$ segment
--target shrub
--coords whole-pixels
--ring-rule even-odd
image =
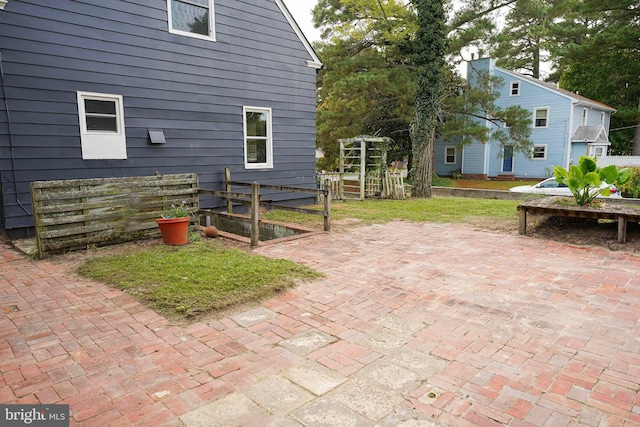
[[[634,198],[640,198],[640,166],[635,166],[631,168],[631,178],[629,182],[625,185],[621,187],[622,195],[623,197]]]
[[[597,158],[592,158],[585,156],[581,156],[578,165],[571,165],[569,172],[559,165],[554,168],[554,173],[556,181],[565,184],[570,190],[579,206],[589,205],[598,195],[610,196],[610,189],[609,185],[615,185],[621,188],[628,183],[631,177],[631,171],[627,169],[618,170],[616,166],[610,165],[599,169],[596,165]]]

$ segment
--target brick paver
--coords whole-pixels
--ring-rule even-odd
[[[264,301],[261,307],[275,314],[258,323],[243,326],[229,317],[178,327],[121,292],[73,275],[64,264],[27,260],[4,243],[0,249],[0,403],[70,403],[73,425],[156,426],[200,425],[197,410],[206,409],[227,421],[235,416],[223,404],[245,408],[235,421],[254,420],[245,425],[320,425],[309,411],[332,402],[333,417],[352,417],[356,425],[391,425],[408,411],[425,425],[536,426],[640,426],[640,257],[634,254],[575,246],[514,235],[476,230],[468,226],[395,222],[385,225],[374,225],[339,234],[320,235],[261,247],[255,253],[297,260],[325,273],[326,277]],[[300,395],[284,403],[255,394],[275,384]],[[302,353],[286,343],[301,336],[321,347]],[[212,425],[233,425],[233,422],[210,420]],[[303,378],[310,368],[316,376]],[[260,407],[267,399],[271,408]]]

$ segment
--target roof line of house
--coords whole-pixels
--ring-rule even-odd
[[[494,68],[498,68],[503,72],[516,78],[525,80],[544,89],[551,90],[564,97],[569,99],[577,105],[584,105],[589,107],[593,107],[615,113],[616,109],[605,104],[574,93],[570,91],[557,87],[554,85],[528,76],[510,71],[497,66]]]
[[[308,66],[313,68],[320,69],[323,65],[314,49],[302,31],[292,15],[282,0],[275,0],[276,4],[278,5],[285,17],[288,21],[292,27],[294,31],[301,41],[310,55],[312,59],[307,61],[306,61]]]

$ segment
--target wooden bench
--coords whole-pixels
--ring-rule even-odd
[[[626,243],[627,222],[640,222],[640,206],[614,202],[609,200],[603,201],[604,205],[600,207],[575,206],[559,204],[557,202],[558,198],[554,197],[545,197],[523,203],[518,206],[519,216],[519,234],[526,235],[527,213],[577,218],[617,220],[618,224],[618,232],[617,239],[618,243]]]

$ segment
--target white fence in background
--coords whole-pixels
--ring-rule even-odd
[[[640,156],[607,156],[605,157],[599,157],[597,161],[597,166],[601,168],[610,165],[614,165],[622,167],[636,166],[640,166]]]

